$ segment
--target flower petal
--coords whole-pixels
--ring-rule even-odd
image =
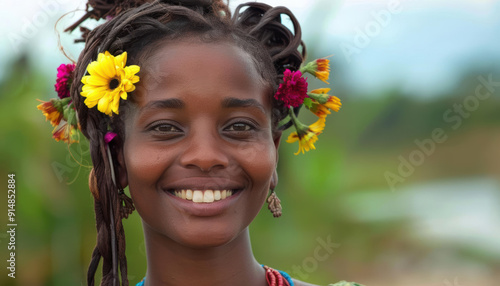
[[[125,66],[127,59],[127,53],[125,52],[115,57],[107,51],[98,55],[97,60],[88,65],[87,70],[90,75],[82,77],[81,82],[84,84],[81,92],[81,96],[86,97],[85,103],[90,109],[97,105],[98,110],[110,116],[114,113],[118,114],[120,98],[126,100],[128,96],[127,93],[135,90],[135,83],[139,82],[139,77],[135,74],[140,71],[140,67],[136,65]],[[117,86],[112,90],[110,87],[110,82],[118,80]]]

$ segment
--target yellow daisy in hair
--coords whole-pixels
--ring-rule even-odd
[[[118,114],[119,104],[120,98],[127,100],[127,93],[135,90],[135,83],[139,82],[140,78],[136,74],[140,71],[140,67],[136,65],[126,66],[127,56],[126,51],[120,55],[115,57],[107,51],[104,53],[100,53],[97,60],[89,64],[87,70],[90,75],[84,76],[81,80],[83,84],[81,95],[86,98],[84,102],[90,109],[97,105],[97,109],[107,115]]]
[[[314,144],[318,139],[317,135],[321,134],[325,127],[325,121],[326,121],[325,117],[320,117],[317,121],[309,126],[300,126],[297,131],[291,133],[288,138],[286,142],[289,143],[293,143],[299,140],[299,150],[293,154],[298,155],[301,151],[304,155],[305,152],[315,148]]]

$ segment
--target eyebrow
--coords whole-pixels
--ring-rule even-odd
[[[251,107],[257,108],[264,113],[266,113],[263,105],[254,99],[242,99],[230,97],[226,97],[228,98],[224,98],[221,104],[223,108]],[[175,98],[170,98],[172,99],[167,99],[155,101],[150,102],[144,106],[144,110],[153,109],[169,109],[167,108],[176,109],[181,109],[185,108],[185,104],[182,100]]]
[[[265,110],[264,106],[256,100],[254,99],[241,99],[229,97],[224,99],[223,98],[222,104],[221,104],[223,108],[247,107],[255,107],[259,109],[264,113],[266,113]]]
[[[144,108],[145,109],[164,109],[168,108],[177,109],[182,109],[185,107],[185,103],[181,100],[176,98],[170,98],[172,99],[167,99],[149,102]]]

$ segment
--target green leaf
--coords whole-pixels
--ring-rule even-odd
[[[311,108],[313,103],[311,98],[305,98],[303,102],[304,105],[309,109]]]

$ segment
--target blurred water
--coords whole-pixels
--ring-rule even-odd
[[[383,191],[379,192],[367,191],[356,194],[347,200],[350,206],[345,210],[356,210],[349,214],[360,221],[373,222],[397,220],[404,220],[409,222],[407,229],[411,236],[422,240],[422,242],[443,243],[447,245],[453,244],[459,247],[464,247],[500,258],[500,195],[500,183],[492,178],[464,178],[430,182],[406,187],[396,192]]]

